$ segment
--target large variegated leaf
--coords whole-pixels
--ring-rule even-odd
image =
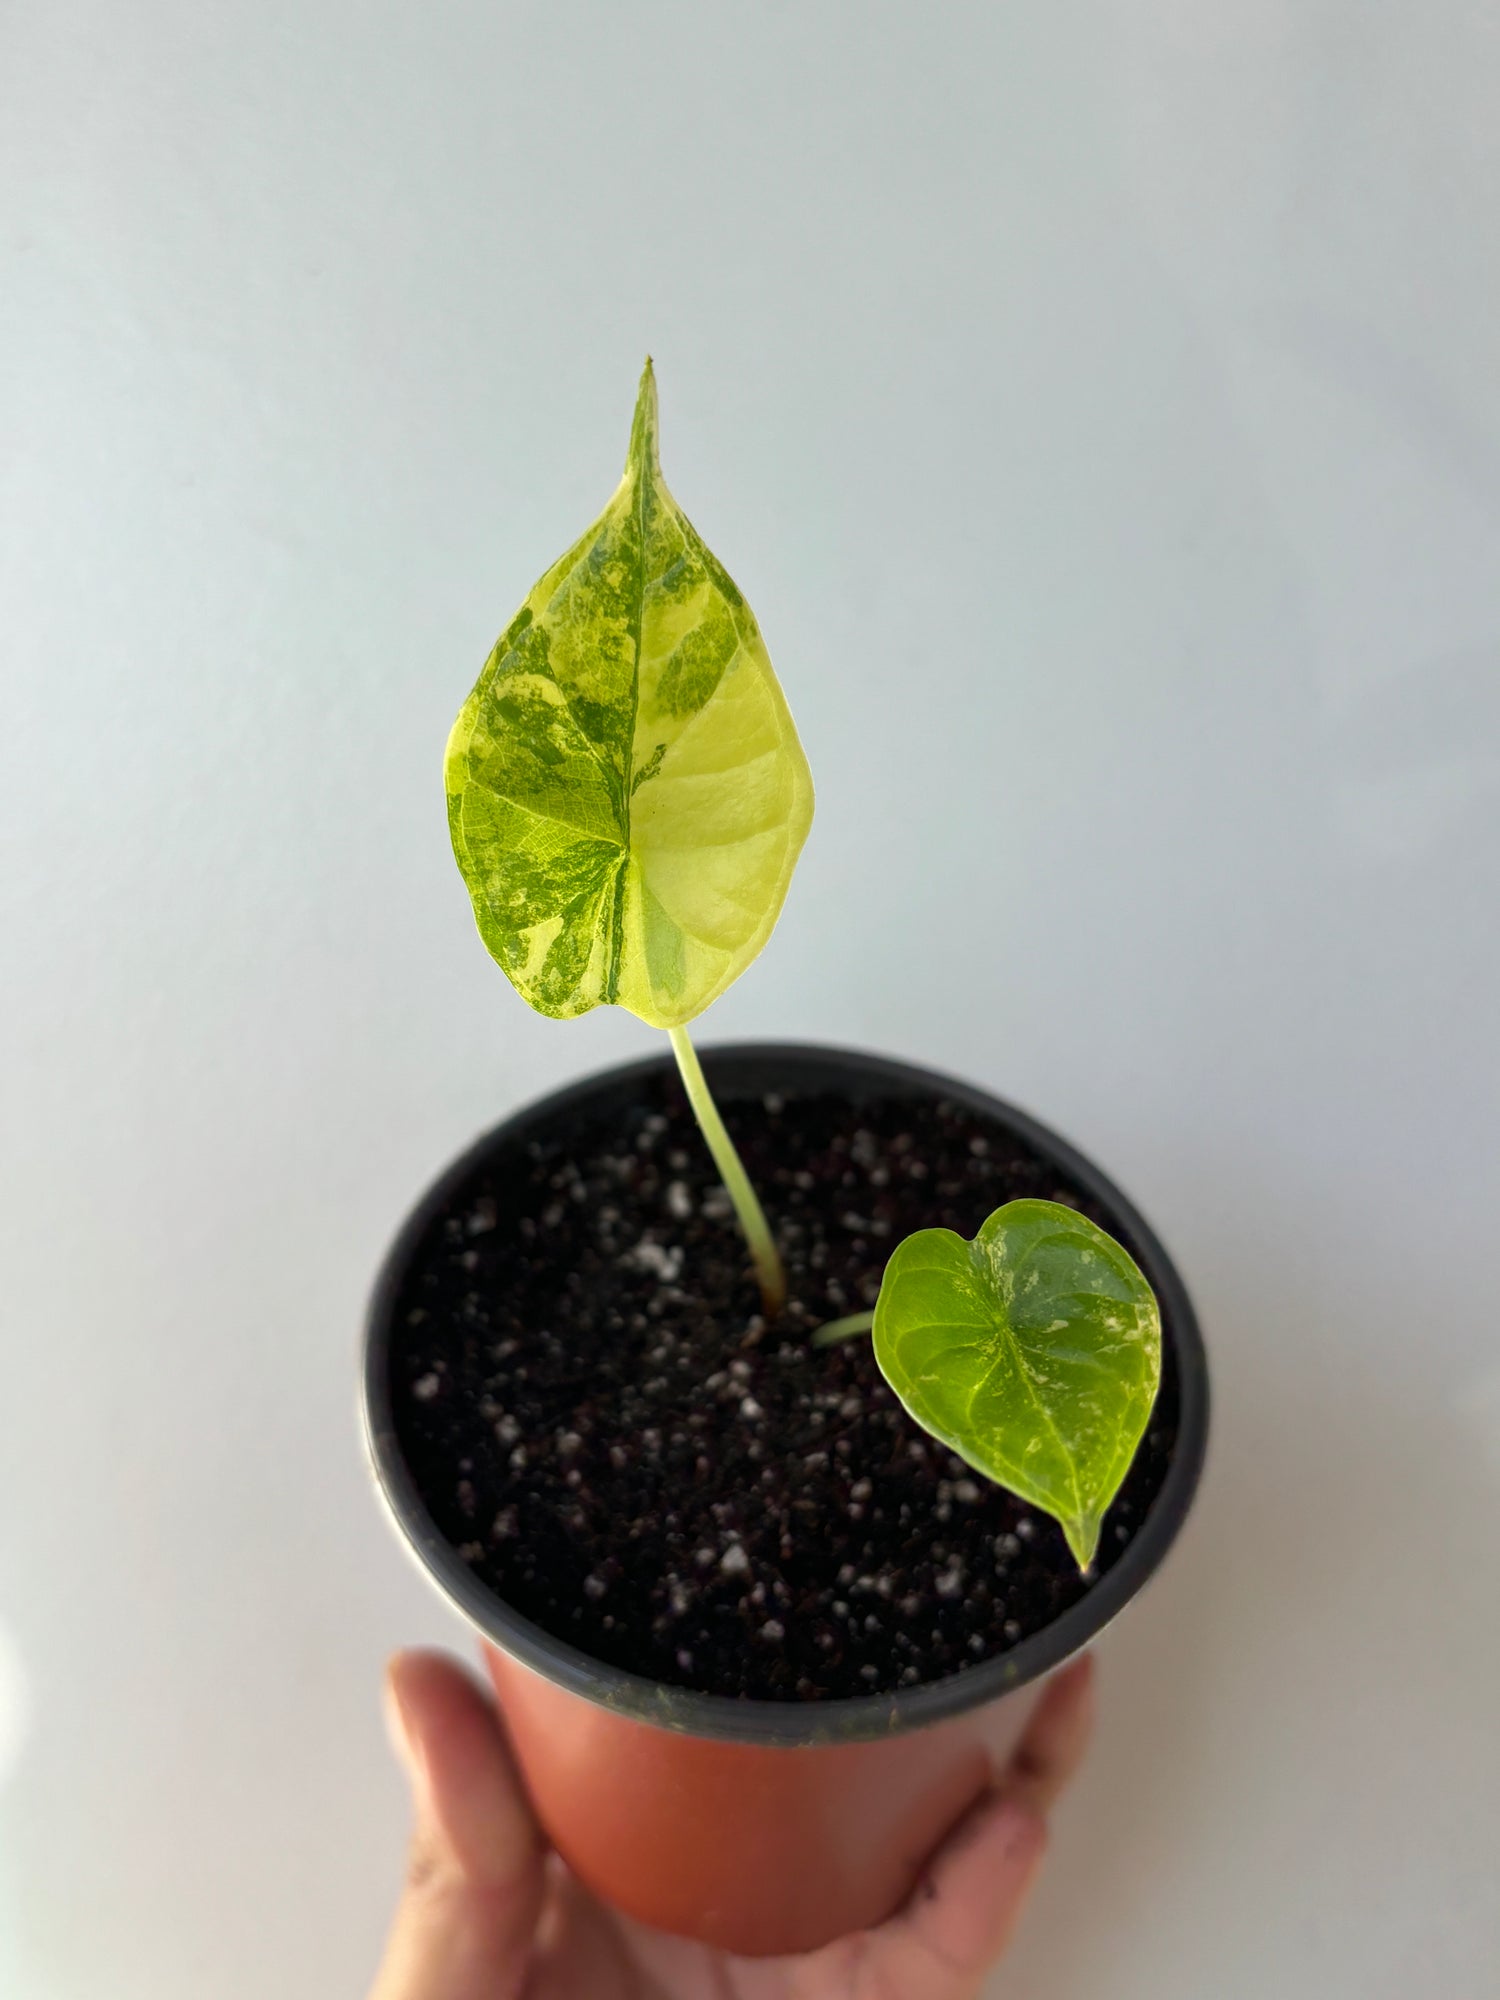
[[[681,1026],[706,1008],[756,956],[774,926],[813,812],[812,785],[806,761],[751,610],[666,488],[658,461],[655,381],[649,359],[641,383],[624,478],[602,516],[540,580],[492,652],[449,737],[446,780],[452,840],[485,943],[522,995],[544,1014],[568,1018],[611,1001],[659,1027]]]
[[[1061,1204],[1029,1199],[1007,1203],[991,1215],[971,1244],[948,1229],[921,1230],[898,1245],[886,1268],[874,1315],[874,1354],[888,1382],[915,1420],[981,1473],[1058,1518],[1081,1569],[1093,1562],[1103,1518],[1135,1455],[1158,1390],[1162,1338],[1157,1302],[1145,1278],[1123,1247],[1087,1219]]]

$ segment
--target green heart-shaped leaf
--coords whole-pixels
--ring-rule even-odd
[[[1008,1203],[991,1214],[972,1244],[948,1229],[921,1230],[898,1245],[885,1271],[874,1315],[874,1354],[887,1381],[915,1420],[977,1470],[1058,1519],[1081,1569],[1090,1567],[1104,1515],[1123,1481],[1146,1427],[1160,1378],[1161,1339],[1158,1303],[1140,1270],[1122,1246],[1082,1215],[1057,1203],[1027,1199]]]
[[[522,995],[542,1013],[566,1019],[606,1002],[621,1004],[655,1027],[680,1027],[705,1009],[757,955],[776,921],[813,813],[813,790],[806,761],[751,610],[666,488],[658,461],[655,381],[648,359],[639,392],[624,478],[602,516],[540,580],[492,652],[450,735],[445,770],[452,844],[486,945]]]

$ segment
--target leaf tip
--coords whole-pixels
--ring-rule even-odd
[[[1078,1565],[1081,1574],[1088,1577],[1091,1573],[1098,1547],[1102,1522],[1100,1516],[1090,1515],[1061,1521],[1066,1542]]]
[[[658,406],[656,382],[652,357],[647,354],[640,381],[631,432],[626,472],[659,471],[658,442]]]

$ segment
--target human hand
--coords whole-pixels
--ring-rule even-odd
[[[406,1882],[371,2000],[970,2000],[1008,1942],[1047,1844],[1046,1813],[1084,1756],[1092,1721],[1092,1665],[1086,1658],[1059,1674],[1048,1690],[1006,1774],[942,1844],[907,1903],[887,1922],[809,1953],[772,1959],[740,1958],[646,1929],[602,1905],[581,1888],[547,1846],[518,1778],[495,1707],[456,1663],[434,1652],[397,1655],[387,1675],[387,1710],[394,1742],[412,1783],[416,1818]]]

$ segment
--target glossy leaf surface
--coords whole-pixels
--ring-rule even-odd
[[[543,1014],[570,1018],[605,1002],[622,1005],[655,1027],[680,1027],[705,1009],[759,953],[777,918],[814,810],[809,769],[751,609],[665,487],[658,459],[655,377],[648,360],[639,395],[624,478],[603,514],[537,584],[491,654],[451,733],[445,767],[451,837],[485,943],[522,995]]]
[[[1103,1519],[1135,1455],[1157,1393],[1162,1358],[1158,1304],[1145,1278],[1122,1246],[1082,1215],[1058,1203],[1027,1199],[1006,1204],[991,1215],[972,1244],[946,1228],[920,1231],[899,1244],[887,1265],[874,1315],[875,1358],[890,1385],[915,1420],[977,1470],[1058,1519],[1081,1569],[1092,1564]]]

